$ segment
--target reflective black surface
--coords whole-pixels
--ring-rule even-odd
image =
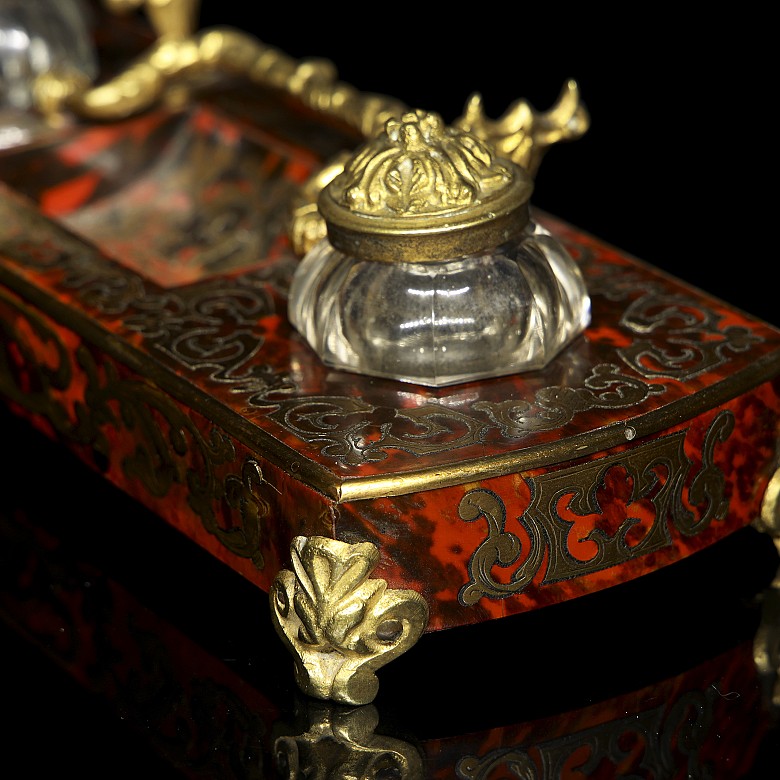
[[[686,561],[627,584],[565,604],[471,628],[426,635],[412,650],[380,671],[380,693],[372,706],[350,709],[304,699],[293,687],[291,661],[272,631],[264,595],[74,460],[62,449],[5,412],[1,421],[14,455],[5,469],[5,495],[0,525],[0,593],[4,751],[34,776],[70,770],[82,777],[312,777],[439,778],[625,777],[772,778],[780,750],[775,714],[767,696],[773,680],[760,676],[753,662],[753,644],[767,611],[778,560],[772,540],[748,528]]]

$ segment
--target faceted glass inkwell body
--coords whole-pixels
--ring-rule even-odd
[[[436,387],[542,368],[588,326],[591,303],[579,268],[558,240],[530,218],[528,200],[532,187],[528,175],[514,163],[494,157],[487,145],[469,133],[444,127],[437,114],[414,112],[388,122],[384,134],[364,147],[322,191],[318,204],[329,233],[305,255],[295,274],[289,300],[290,319],[326,364],[340,369]]]

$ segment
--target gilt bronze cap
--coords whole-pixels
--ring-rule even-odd
[[[445,126],[439,114],[417,110],[387,121],[383,132],[357,150],[340,173],[320,193],[318,207],[327,227],[328,238],[334,247],[348,255],[363,259],[391,262],[423,262],[444,260],[484,251],[516,238],[529,221],[529,201],[533,183],[528,174],[513,162],[496,156],[485,142],[469,132]]]

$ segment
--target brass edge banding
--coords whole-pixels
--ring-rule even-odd
[[[740,373],[731,375],[719,383],[653,412],[555,442],[515,452],[462,461],[455,464],[375,477],[338,477],[325,466],[303,455],[216,401],[171,370],[161,367],[147,354],[109,334],[86,316],[44,293],[0,263],[0,281],[53,318],[138,373],[147,375],[174,398],[213,421],[242,444],[286,471],[294,471],[300,481],[338,503],[388,496],[395,496],[471,482],[568,461],[626,443],[626,428],[629,423],[639,437],[650,435],[687,420],[730,400],[776,376],[780,368],[780,348],[754,362]],[[157,369],[149,374],[150,363]]]
[[[683,423],[732,399],[774,377],[780,367],[780,350],[776,350],[738,374],[684,399],[673,402],[662,409],[551,443],[500,455],[461,461],[457,464],[377,477],[355,477],[342,480],[338,495],[338,503],[390,496],[402,495],[478,481],[552,465],[558,465],[618,446],[632,440],[664,431],[671,425]],[[631,431],[630,440],[626,431]]]

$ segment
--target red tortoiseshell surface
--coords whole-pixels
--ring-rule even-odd
[[[355,139],[270,94],[259,96],[239,119],[218,102],[199,103],[179,113],[157,111],[115,124],[67,128],[53,142],[0,155],[0,391],[10,406],[193,540],[265,590],[289,557],[289,541],[299,533],[378,543],[382,559],[374,576],[423,592],[431,607],[430,631],[538,608],[628,580],[690,555],[754,520],[774,468],[779,414],[780,332],[546,213],[533,215],[562,241],[582,268],[594,306],[591,326],[545,370],[437,390],[329,370],[286,320],[286,293],[297,262],[287,236],[288,213],[302,182]]]

